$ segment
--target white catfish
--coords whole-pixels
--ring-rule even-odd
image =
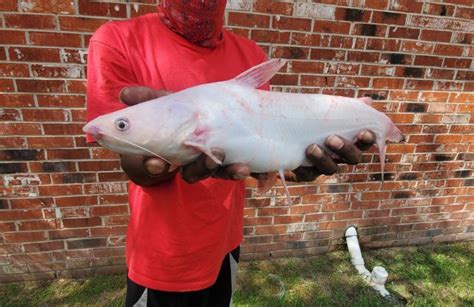
[[[256,89],[269,80],[286,62],[279,59],[272,59],[250,69],[230,80],[200,85],[130,107],[96,118],[84,126],[83,130],[93,135],[101,145],[121,154],[153,156],[159,157],[176,167],[190,163],[203,152],[219,164],[246,163],[254,173],[279,173],[284,185],[287,196],[289,196],[283,174],[284,170],[292,170],[302,165],[310,165],[305,156],[305,150],[308,145],[315,143],[326,149],[324,142],[328,135],[335,134],[354,141],[357,133],[362,129],[369,129],[375,133],[378,146],[383,176],[386,141],[397,142],[404,140],[401,132],[388,117],[370,106],[371,99],[367,97],[357,99],[329,95],[288,93],[263,91]],[[220,148],[226,153],[225,158],[222,162],[211,153],[211,148]]]

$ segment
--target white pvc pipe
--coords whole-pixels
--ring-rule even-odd
[[[359,273],[359,274],[363,275],[364,278],[368,278],[370,275],[370,271],[365,267],[365,263],[362,256],[358,240],[358,236],[356,228],[353,226],[349,226],[346,230],[345,234],[347,246],[351,257],[351,262],[355,267]]]
[[[353,226],[351,226],[346,229],[345,233],[346,241],[349,252],[351,256],[351,262],[364,280],[384,297],[391,294],[385,289],[384,285],[388,277],[387,271],[382,267],[375,266],[372,273],[365,267],[365,263],[363,259],[358,239],[357,229]]]

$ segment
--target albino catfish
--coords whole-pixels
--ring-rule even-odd
[[[222,165],[237,163],[247,163],[252,172],[276,174],[278,172],[285,187],[286,194],[289,200],[289,195],[283,175],[283,171],[310,165],[305,156],[305,148],[311,144],[318,144],[327,151],[324,142],[327,136],[335,134],[354,141],[357,133],[362,129],[369,129],[375,133],[383,174],[386,141],[399,142],[403,140],[401,132],[387,116],[371,107],[371,98],[365,97],[356,99],[329,95],[271,92],[256,89],[271,79],[276,72],[286,63],[282,60],[272,59],[250,69],[230,80],[200,85],[120,110],[97,118],[86,124],[82,130],[93,135],[101,145],[121,154],[155,156],[167,161],[173,168],[190,163],[203,153]],[[225,160],[221,161],[211,153],[211,148],[221,148],[225,153]]]

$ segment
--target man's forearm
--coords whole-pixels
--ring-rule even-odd
[[[171,179],[176,175],[176,171],[169,172],[168,170],[164,170],[160,175],[153,175],[148,172],[145,167],[144,160],[144,156],[131,156],[121,155],[121,162],[122,168],[127,175],[135,184],[146,187],[156,185],[163,182],[167,181]]]

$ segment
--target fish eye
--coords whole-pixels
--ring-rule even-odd
[[[115,120],[115,126],[118,130],[123,131],[124,131],[128,129],[130,125],[128,119],[124,118],[119,118]]]

